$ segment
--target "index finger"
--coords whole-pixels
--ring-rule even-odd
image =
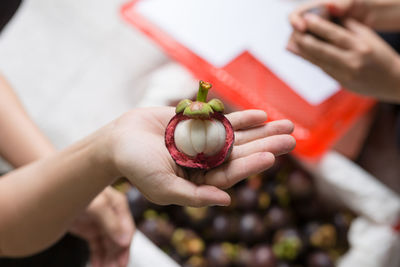
[[[249,128],[257,126],[263,123],[267,120],[267,115],[265,111],[259,110],[246,110],[244,111],[240,111],[231,113],[227,115],[226,116],[229,121],[230,121],[235,131],[236,130],[237,130]]]
[[[289,20],[291,24],[296,30],[301,32],[305,32],[307,28],[306,22],[303,17],[303,16],[306,11],[314,8],[323,7],[327,5],[328,1],[324,0],[317,0],[315,1],[308,2],[306,3],[301,5],[292,12],[289,16]]]
[[[349,31],[342,27],[332,22],[322,18],[314,14],[305,14],[304,18],[306,22],[308,30],[313,33],[334,45],[343,48],[349,48],[353,47],[356,41]]]

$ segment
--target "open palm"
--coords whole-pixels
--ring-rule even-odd
[[[157,204],[173,204],[193,206],[220,205],[229,205],[230,199],[229,195],[221,189],[226,189],[250,175],[267,169],[273,165],[275,156],[289,152],[295,147],[295,139],[289,135],[293,130],[293,124],[287,120],[264,123],[267,118],[265,112],[258,110],[251,110],[236,112],[227,115],[235,131],[235,143],[229,159],[222,165],[214,169],[207,171],[202,170],[188,171],[175,164],[164,144],[164,137],[165,129],[169,121],[174,115],[174,108],[166,107],[137,109],[126,114],[116,121],[114,127],[114,157],[116,161],[116,165],[121,174],[126,177],[151,201]]]

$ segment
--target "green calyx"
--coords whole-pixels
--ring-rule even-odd
[[[204,119],[209,118],[211,113],[218,112],[224,112],[224,106],[222,102],[218,99],[213,99],[206,103],[208,91],[212,86],[211,84],[200,80],[199,85],[199,89],[196,101],[192,101],[188,99],[181,100],[176,107],[176,113],[184,112],[182,113],[188,117],[195,118],[202,118]]]

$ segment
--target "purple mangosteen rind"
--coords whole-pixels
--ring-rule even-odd
[[[217,99],[213,99],[206,103],[207,94],[209,89],[210,89],[212,84],[200,81],[199,91],[197,97],[197,101],[192,101],[188,99],[181,100],[176,107],[176,114],[169,122],[166,128],[165,135],[165,144],[171,156],[176,163],[178,165],[185,168],[194,169],[199,169],[208,170],[219,166],[224,163],[229,156],[232,150],[234,141],[234,131],[232,126],[228,119],[223,115],[224,107],[223,103]],[[200,153],[195,156],[189,156],[182,152],[176,147],[174,134],[177,124],[188,119],[215,120],[220,122],[224,127],[226,135],[225,140],[225,144],[219,152],[211,156],[207,156],[203,153]]]

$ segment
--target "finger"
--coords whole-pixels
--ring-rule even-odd
[[[336,46],[344,48],[350,48],[354,47],[356,39],[351,35],[349,31],[344,28],[318,16],[314,14],[306,14],[304,17],[307,25],[307,29],[311,32],[320,37],[326,41]]]
[[[317,39],[309,34],[294,34],[295,41],[298,46],[299,50],[299,55],[319,66],[322,68],[328,68],[339,69],[346,65],[346,57],[347,55],[343,49],[334,46],[326,42]]]
[[[330,1],[322,0],[317,0],[315,1],[310,1],[306,3],[301,5],[296,9],[289,15],[289,20],[291,24],[294,29],[301,32],[305,32],[307,28],[306,23],[303,17],[305,13],[309,10],[320,8],[324,8],[331,4]]]
[[[101,267],[104,262],[104,259],[105,251],[102,245],[101,238],[100,236],[94,240],[88,241],[90,253],[90,258],[91,266],[94,267]]]
[[[128,264],[129,260],[129,256],[130,252],[129,248],[122,250],[118,257],[118,262],[120,267],[126,267]]]
[[[107,267],[119,267],[118,258],[118,254],[120,250],[120,248],[115,246],[115,242],[110,239],[106,237],[107,238],[103,238],[103,246],[105,247],[104,266]]]
[[[127,233],[125,230],[126,226],[121,224],[122,223],[117,216],[117,214],[113,207],[111,198],[115,196],[110,196],[109,192],[106,196],[107,198],[102,206],[96,209],[94,213],[101,229],[104,234],[119,246],[124,243],[123,247],[130,243],[131,237],[130,232]]]
[[[300,50],[294,38],[294,33],[292,33],[288,41],[288,43],[286,47],[287,50],[295,54],[301,56],[299,55],[300,51]]]
[[[119,235],[123,236],[115,239],[121,247],[128,247],[132,239],[135,227],[133,219],[131,215],[129,206],[128,201],[125,195],[110,187],[110,194],[109,196],[112,206],[116,212],[115,216],[115,220],[119,220]]]
[[[249,155],[260,152],[270,152],[276,156],[287,153],[294,149],[296,142],[294,138],[290,135],[284,134],[282,135],[278,135],[267,137],[250,142],[239,146],[235,146],[232,151],[230,158],[230,160],[233,160],[249,156]]]
[[[290,14],[289,17],[290,24],[291,24],[293,28],[297,30],[297,31],[304,32],[306,31],[306,23],[303,18],[302,15],[303,11],[301,10],[296,10]]]
[[[289,20],[291,24],[294,29],[301,32],[305,32],[306,30],[306,23],[303,17],[304,13],[305,12],[310,9],[315,8],[319,6],[323,6],[323,2],[321,1],[313,1],[302,5],[293,11],[289,16]]]
[[[376,35],[374,31],[370,30],[372,29],[359,22],[353,19],[349,18],[344,20],[343,25],[352,32],[358,35],[365,36]]]
[[[273,121],[258,127],[253,128],[239,131],[235,132],[235,145],[241,145],[248,142],[258,139],[275,135],[285,134],[289,134],[293,132],[294,126],[292,122],[288,120],[279,120],[277,121]]]
[[[275,158],[272,153],[264,152],[260,152],[241,158],[230,161],[219,167],[208,172],[207,173],[204,178],[204,183],[206,184],[215,186],[219,188],[225,189],[230,187],[247,177],[253,174],[261,172],[269,168],[274,164]]]
[[[243,129],[253,127],[259,125],[263,123],[267,120],[267,115],[265,111],[259,110],[246,110],[244,111],[240,111],[231,113],[226,116],[232,125],[235,131],[236,130]]]
[[[225,192],[219,189],[214,186],[206,185],[202,185],[198,186],[191,182],[185,179],[175,176],[169,175],[168,179],[168,184],[166,187],[167,194],[160,193],[159,198],[154,201],[155,203],[160,202],[159,204],[175,204],[185,206],[200,207],[213,205],[226,206],[230,204],[230,196]]]

